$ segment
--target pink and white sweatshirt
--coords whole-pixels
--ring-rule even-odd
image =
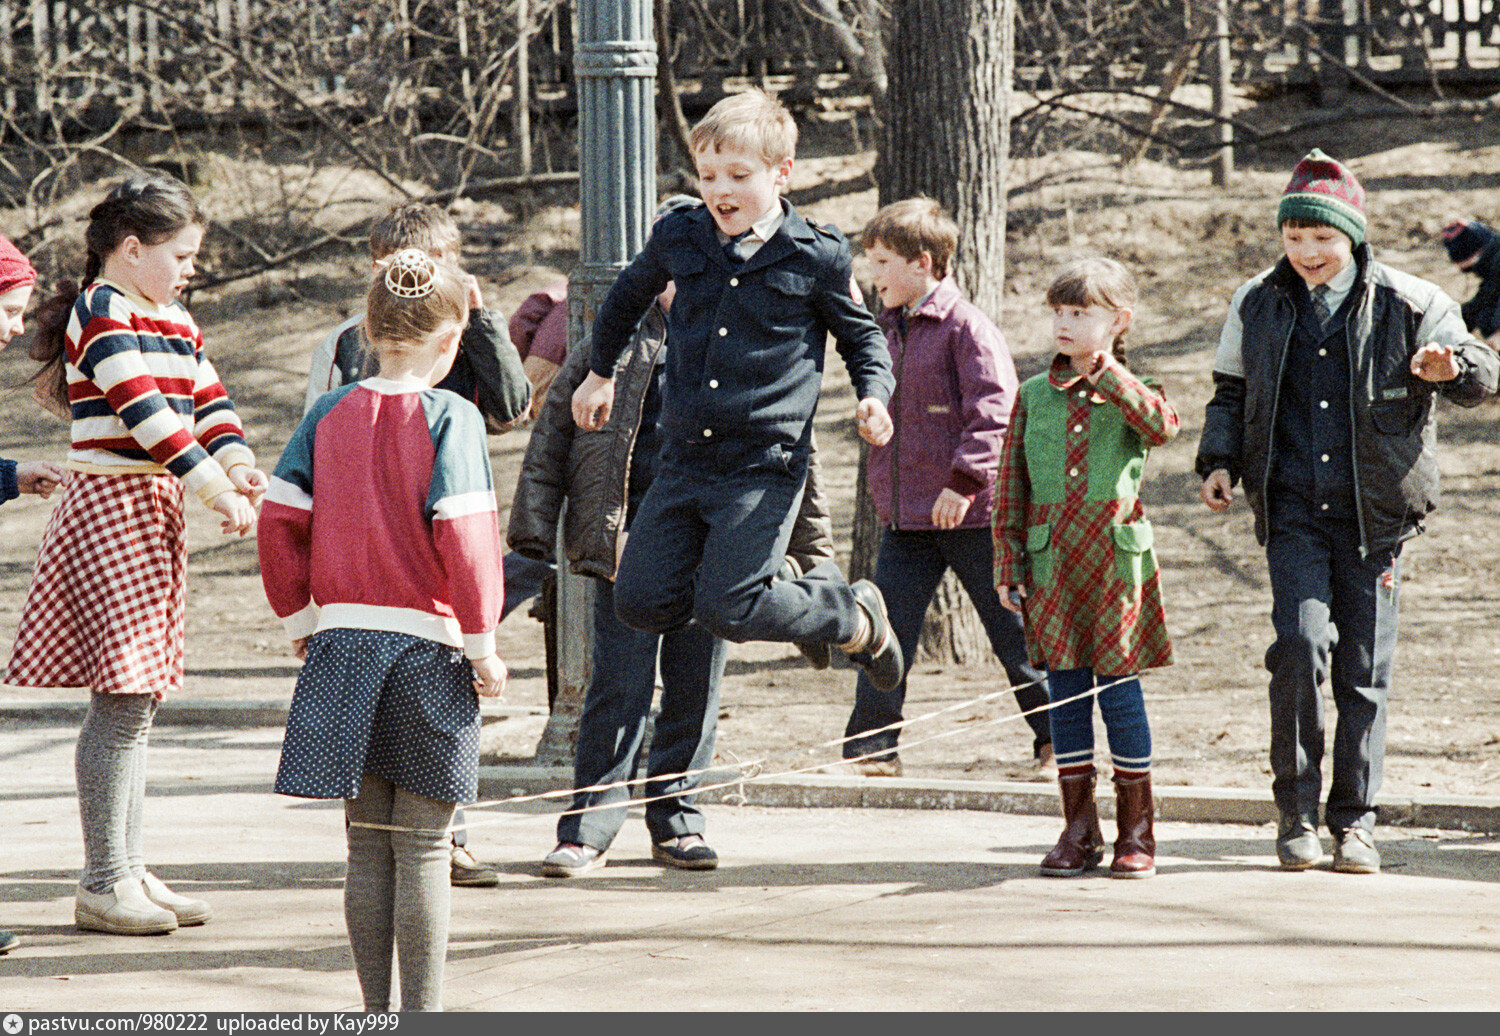
[[[370,378],[323,395],[310,409],[288,443],[271,480],[260,517],[258,543],[263,582],[269,602],[294,640],[331,627],[403,632],[461,649],[472,660],[492,655],[503,600],[502,545],[483,420],[476,406],[445,390],[415,389],[382,378]]]

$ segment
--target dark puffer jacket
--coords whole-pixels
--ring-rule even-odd
[[[610,419],[602,431],[581,433],[570,413],[572,395],[589,371],[589,350],[572,349],[550,390],[533,428],[511,508],[507,537],[510,549],[542,561],[552,557],[557,523],[565,498],[568,504],[562,539],[571,572],[613,580],[624,535],[632,457],[648,390],[665,341],[665,319],[660,307],[653,304],[615,367],[615,397]],[[832,527],[814,446],[803,501],[788,551],[804,571],[833,557]]]
[[[1392,552],[1401,541],[1421,532],[1423,519],[1438,503],[1434,395],[1441,393],[1459,405],[1472,406],[1495,392],[1500,357],[1466,330],[1455,302],[1434,285],[1376,262],[1367,243],[1354,250],[1358,269],[1345,326],[1350,362],[1350,409],[1355,485],[1362,552],[1367,556]],[[1244,484],[1259,543],[1267,541],[1267,504],[1277,412],[1286,353],[1296,321],[1294,297],[1298,276],[1286,259],[1237,291],[1214,364],[1215,393],[1208,405],[1195,468],[1201,478],[1220,468]],[[1454,347],[1459,373],[1450,383],[1430,383],[1410,372],[1411,356],[1429,341]]]

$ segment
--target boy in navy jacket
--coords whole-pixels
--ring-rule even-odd
[[[791,174],[797,130],[785,108],[757,89],[721,100],[694,129],[691,140],[704,207],[667,215],[609,292],[594,322],[590,372],[573,396],[574,419],[585,432],[603,428],[613,403],[613,371],[639,320],[669,281],[677,286],[669,326],[658,474],[640,506],[621,559],[614,592],[617,614],[627,625],[658,634],[695,621],[729,642],[762,640],[838,646],[885,691],[901,680],[903,662],[879,591],[866,579],[850,585],[831,561],[793,579],[777,578],[805,482],[812,422],[819,395],[828,333],[833,334],[859,400],[855,415],[860,435],[875,446],[888,441],[893,426],[886,408],[894,383],[883,334],[863,305],[852,297],[849,247],[839,231],[810,224],[779,196]]]

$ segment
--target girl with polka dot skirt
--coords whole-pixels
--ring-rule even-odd
[[[1100,864],[1104,849],[1095,802],[1093,688],[1104,720],[1114,771],[1118,832],[1110,868],[1112,878],[1144,878],[1155,874],[1150,732],[1138,672],[1172,663],[1150,524],[1138,499],[1144,463],[1151,448],[1168,442],[1179,430],[1179,417],[1159,389],[1126,368],[1124,345],[1137,295],[1134,279],[1121,264],[1106,258],[1090,258],[1065,265],[1047,292],[1057,353],[1049,370],[1022,383],[1011,417],[994,493],[995,585],[1006,608],[1024,612],[1027,642],[1033,663],[1049,669],[1050,723],[1062,794],[1065,832],[1039,868],[1047,876],[1075,876]]]
[[[503,600],[502,548],[483,419],[473,403],[433,386],[450,371],[469,311],[465,281],[459,269],[418,249],[405,249],[380,262],[369,292],[365,332],[379,357],[380,374],[326,393],[312,406],[292,436],[271,480],[259,533],[261,571],[267,596],[305,662],[293,695],[275,789],[289,796],[345,800],[348,846],[344,912],[366,1011],[386,1011],[390,1007],[393,953],[398,964],[402,1010],[440,1011],[450,899],[448,832],[456,805],[476,800],[479,721],[476,695],[500,696],[508,674],[494,643]]]
[[[142,844],[148,734],[159,702],[183,685],[186,562],[184,486],[222,516],[223,532],[242,535],[255,527],[255,506],[267,483],[244,439],[241,423],[204,349],[200,331],[178,298],[190,282],[206,222],[189,188],[169,176],[153,173],[130,177],[91,210],[85,236],[87,255],[82,285],[64,281],[41,310],[31,356],[44,363],[37,388],[48,409],[69,415],[72,441],[61,498],[47,524],[9,663],[6,682],[22,687],[87,688],[90,699],[74,757],[85,858],[73,915],[79,928],[126,935],[160,934],[211,919],[209,904],[175,893],[146,869]]]

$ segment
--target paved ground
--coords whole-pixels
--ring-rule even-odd
[[[550,816],[514,811],[473,833],[478,855],[503,870],[500,889],[456,891],[445,1003],[456,1010],[812,1010],[1245,1009],[1300,1010],[1500,1009],[1494,962],[1500,946],[1500,837],[1395,827],[1380,831],[1387,871],[1374,877],[1275,871],[1269,826],[1162,823],[1159,877],[1141,882],[1039,879],[1034,866],[1058,831],[1054,818],[959,811],[805,809],[711,806],[710,833],[725,865],[706,876],[667,872],[651,863],[643,825],[632,819],[605,868],[569,883],[541,879],[536,864],[553,840]],[[153,737],[147,845],[156,872],[184,891],[210,899],[219,917],[207,926],[149,939],[82,934],[71,926],[72,894],[81,853],[71,767],[74,726],[9,723],[0,727],[0,752],[7,774],[0,839],[0,926],[20,932],[26,943],[0,962],[0,1010],[330,1010],[359,1006],[341,914],[342,834],[337,808],[269,795],[280,730],[159,728]]]

